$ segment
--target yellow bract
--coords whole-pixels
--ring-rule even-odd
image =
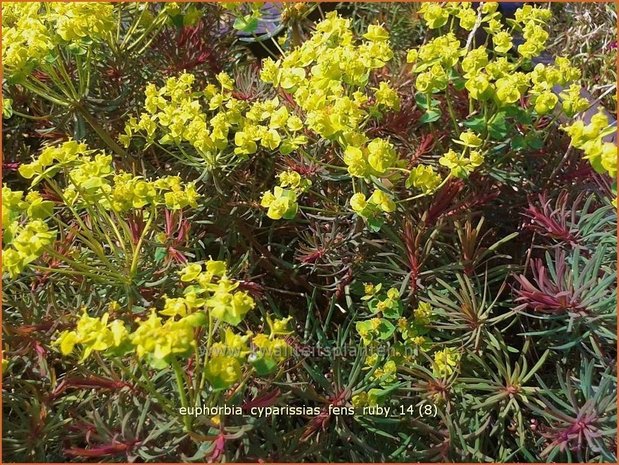
[[[392,197],[381,190],[376,189],[369,198],[366,199],[366,196],[362,193],[357,193],[352,196],[350,200],[351,209],[360,216],[366,219],[371,219],[376,217],[381,213],[390,213],[396,211],[396,205]]]
[[[484,159],[482,154],[476,151],[471,151],[468,157],[463,153],[458,154],[452,150],[450,150],[439,159],[440,164],[450,169],[451,175],[460,178],[467,178],[469,174],[482,164]]]
[[[460,353],[454,348],[448,348],[435,352],[433,364],[433,374],[437,377],[448,377],[453,373],[460,359]]]
[[[109,349],[120,347],[128,338],[128,332],[122,321],[116,320],[108,323],[109,314],[105,313],[102,317],[98,318],[90,317],[84,307],[83,313],[74,331],[62,331],[54,342],[54,345],[58,346],[63,355],[67,355],[73,352],[75,346],[80,345],[83,349],[81,360],[85,360],[94,351],[105,351]]]
[[[439,186],[442,180],[441,176],[429,165],[418,165],[411,171],[407,185],[408,186],[412,186],[420,190],[425,193],[431,193]]]
[[[149,318],[137,321],[138,327],[129,337],[131,343],[135,348],[136,355],[140,358],[146,357],[151,365],[158,369],[169,365],[171,356],[184,356],[196,348],[196,340],[194,336],[194,329],[199,326],[204,325],[206,321],[205,313],[199,312],[193,313],[178,320],[168,319],[163,324],[161,318],[156,315],[156,311],[152,310]]]
[[[294,190],[284,189],[280,186],[276,186],[272,193],[268,191],[264,193],[261,202],[261,206],[268,208],[267,213],[268,217],[275,220],[283,219],[291,219],[295,217],[298,210],[297,195]]]
[[[33,186],[45,179],[49,180],[64,173],[66,187],[61,195],[68,204],[93,205],[98,204],[107,209],[111,209],[117,212],[125,212],[132,209],[140,209],[150,205],[158,206],[162,205],[171,210],[177,210],[189,207],[197,207],[198,194],[193,183],[183,183],[179,176],[165,176],[152,181],[121,171],[115,172],[110,155],[88,150],[85,144],[79,144],[75,141],[69,141],[57,146],[45,148],[37,158],[30,163],[21,165],[19,171],[22,176],[31,180]]]
[[[592,117],[590,123],[586,125],[582,120],[578,120],[570,125],[563,128],[571,138],[571,144],[585,153],[585,158],[589,161],[596,172],[601,173],[606,173],[614,179],[617,173],[617,147],[615,143],[603,140],[607,137],[615,133],[616,129],[614,126],[610,126],[608,118],[604,111],[600,109],[597,114]]]
[[[29,3],[3,2],[2,7],[2,61],[5,77],[20,79],[25,77],[50,54],[54,53],[55,47],[69,43],[75,44],[82,39],[101,40],[116,27],[116,21],[113,3],[81,2],[33,2]]]
[[[56,232],[50,229],[44,221],[53,214],[53,202],[44,200],[38,191],[31,191],[24,198],[22,191],[12,191],[8,186],[3,186],[2,191],[3,260],[4,269],[12,279],[17,277],[26,267],[30,263],[40,257],[46,247],[52,244],[56,236]]]

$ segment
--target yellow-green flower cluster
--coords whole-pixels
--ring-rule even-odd
[[[275,220],[284,219],[293,219],[296,215],[298,211],[297,194],[294,189],[285,189],[279,186],[275,186],[273,192],[268,191],[263,194],[261,201],[261,206],[268,209],[267,214],[268,217]]]
[[[426,94],[440,91],[445,89],[449,81],[449,71],[457,64],[462,52],[459,41],[453,33],[448,33],[430,41],[417,49],[410,50],[407,55],[407,62],[414,63],[413,72],[418,74],[415,81],[415,87],[418,91]]]
[[[452,176],[465,179],[478,167],[483,163],[483,156],[477,151],[471,151],[469,155],[465,155],[465,152],[457,153],[451,149],[439,159],[439,163],[449,169]]]
[[[371,379],[378,382],[382,386],[387,386],[397,381],[397,362],[392,358],[388,358],[385,362],[376,367],[371,375]],[[366,366],[370,368],[380,363],[378,354],[375,353],[367,357],[366,362]]]
[[[180,357],[190,354],[197,346],[194,329],[205,324],[207,320],[206,315],[202,312],[194,312],[179,319],[169,318],[162,323],[162,318],[157,315],[156,311],[152,310],[150,316],[145,320],[139,320],[137,329],[129,335],[129,340],[134,347],[136,355],[140,358],[146,358],[153,367],[162,368],[168,365],[173,357]]]
[[[108,322],[108,312],[99,318],[91,317],[85,312],[74,331],[64,331],[57,338],[56,343],[64,355],[69,355],[77,344],[84,349],[82,360],[89,356],[92,351],[105,351],[122,347],[125,352],[132,351],[140,358],[146,359],[153,367],[162,368],[170,364],[174,358],[183,357],[193,352],[197,347],[195,328],[207,324],[209,312],[214,319],[236,326],[242,321],[247,312],[255,306],[255,302],[246,292],[237,290],[238,284],[228,279],[226,263],[219,261],[209,260],[205,265],[194,263],[187,265],[180,273],[180,281],[191,284],[185,288],[183,297],[176,298],[164,297],[165,303],[161,310],[152,309],[148,318],[136,320],[137,328],[130,333],[120,320]],[[239,341],[247,340],[241,338],[228,329],[223,344],[229,349],[239,348]],[[220,356],[229,357],[229,355],[216,354],[209,364],[209,370],[214,371],[218,365],[227,370],[230,360],[221,360]],[[282,344],[274,340],[280,331],[272,330],[273,344]],[[284,326],[281,321],[277,320],[272,326],[280,329]],[[265,349],[264,341],[260,340],[260,348]],[[239,351],[240,355],[247,356],[246,351]]]
[[[148,318],[144,320],[138,319],[136,331],[130,332],[121,320],[109,321],[109,312],[98,318],[89,316],[85,309],[74,331],[65,330],[58,335],[54,343],[65,356],[71,354],[78,345],[82,348],[81,361],[85,360],[94,351],[104,352],[112,356],[134,351],[138,358],[146,358],[151,365],[157,368],[162,368],[168,365],[173,357],[185,356],[197,347],[193,329],[206,323],[206,315],[201,312],[196,312],[178,319],[168,318],[164,323],[153,308]]]
[[[386,399],[385,393],[384,389],[377,388],[373,388],[366,391],[359,392],[359,393],[352,396],[351,402],[352,406],[356,409],[360,409],[367,406],[375,406],[383,404]]]
[[[345,93],[344,84],[349,85],[356,89],[365,87],[368,81],[370,70],[383,67],[394,55],[388,43],[389,34],[380,26],[372,24],[364,36],[366,40],[359,44],[355,43],[350,20],[339,17],[335,12],[330,12],[324,21],[320,22],[311,38],[277,62],[266,60],[263,64],[262,80],[291,92],[305,111],[317,110],[327,102],[333,103],[337,96],[342,97]],[[319,95],[311,95],[311,91],[318,91]]]
[[[366,219],[375,217],[381,213],[390,213],[396,211],[396,205],[392,197],[388,194],[377,188],[367,199],[364,193],[357,193],[352,196],[350,200],[351,209],[360,216]]]
[[[608,118],[604,111],[602,109],[592,117],[589,124],[585,124],[582,120],[578,120],[570,125],[563,128],[571,138],[571,144],[585,153],[585,158],[589,161],[596,172],[601,173],[606,173],[614,179],[617,173],[617,145],[613,142],[604,141],[604,138],[615,133],[616,129],[614,126],[610,126]]]
[[[109,323],[109,312],[98,318],[89,316],[85,307],[81,317],[78,322],[75,330],[66,330],[60,333],[54,342],[54,345],[59,347],[61,353],[66,356],[72,353],[76,345],[81,345],[82,350],[81,362],[90,356],[93,351],[103,352],[104,351],[119,349],[128,341],[129,334],[127,329],[121,320],[114,320]]]
[[[106,34],[116,27],[116,19],[114,16],[114,6],[109,3],[85,2],[54,2],[46,6],[47,10],[46,20],[53,25],[54,30],[62,39],[67,42],[85,38],[95,39],[100,38],[104,38]]]
[[[278,175],[279,181],[279,185],[284,188],[290,188],[294,189],[298,192],[306,192],[310,188],[312,184],[311,180],[302,177],[298,172],[291,170],[286,171],[282,172]]]
[[[257,370],[259,374],[265,374],[271,371],[275,366],[284,361],[290,356],[290,347],[284,338],[276,332],[272,331],[270,335],[260,334],[253,337],[252,342],[256,350],[251,359],[252,364]],[[275,320],[281,323],[286,320]]]
[[[248,341],[251,337],[251,333],[242,336],[233,332],[232,328],[226,328],[223,340],[212,345],[209,354],[209,359],[206,369],[206,375],[208,380],[215,389],[224,389],[241,379],[242,369],[242,365],[246,360],[251,351],[248,345]]]
[[[569,83],[576,81],[580,78],[580,70],[572,66],[568,59],[564,57],[557,57],[553,65],[546,65],[540,64],[536,65],[530,75],[532,86],[530,92],[535,110],[540,116],[551,112],[556,106],[559,100],[557,96],[552,90],[554,86],[565,86]],[[572,116],[577,113],[587,108],[588,104],[587,100],[580,96],[580,86],[577,84],[572,84],[566,91],[562,92],[562,97],[563,101],[562,106],[563,110],[568,116]]]
[[[246,119],[235,136],[235,154],[247,155],[255,153],[259,146],[268,151],[278,151],[285,155],[289,154],[307,143],[307,137],[299,133],[304,129],[302,120],[298,116],[291,114],[287,108],[280,103],[279,99],[277,97],[263,102],[259,101],[252,104],[245,115]]]
[[[6,74],[17,77],[28,75],[36,65],[41,60],[54,48],[55,44],[46,25],[42,14],[40,16],[41,4],[37,2],[33,3],[23,3],[11,2],[2,4],[2,63]]]
[[[163,205],[172,211],[188,207],[196,207],[199,196],[193,183],[183,183],[178,176],[166,176],[152,181],[124,172],[115,172],[110,155],[89,151],[85,144],[80,144],[75,141],[69,141],[60,145],[45,148],[38,157],[30,163],[21,165],[18,172],[26,179],[32,179],[31,184],[35,185],[44,179],[52,180],[56,174],[63,173],[65,177],[66,186],[62,192],[63,200],[69,205],[93,205],[98,204],[104,208],[120,212],[141,208],[151,205]]]
[[[568,117],[572,117],[577,114],[589,108],[590,102],[586,98],[582,96],[582,87],[577,84],[573,84],[560,93],[562,101],[562,106],[563,110]]]
[[[151,83],[146,89],[145,111],[138,117],[130,118],[120,139],[127,147],[136,135],[143,136],[148,144],[192,145],[200,157],[192,157],[184,153],[193,162],[204,162],[211,167],[221,167],[236,156],[243,158],[260,150],[289,154],[307,143],[307,129],[340,145],[344,153],[343,157],[350,174],[357,177],[386,176],[389,170],[399,163],[394,145],[382,138],[369,139],[360,128],[372,116],[380,115],[382,111],[398,109],[400,104],[397,92],[386,82],[378,82],[376,87],[366,90],[371,71],[382,67],[393,58],[393,52],[388,44],[389,34],[382,26],[372,24],[359,42],[354,36],[349,21],[332,12],[317,27],[311,38],[276,62],[270,59],[263,61],[261,75],[263,81],[283,90],[292,97],[295,105],[280,102],[279,97],[251,102],[234,98],[234,80],[224,73],[217,75],[217,84],[209,84],[202,92],[194,88],[195,77],[187,73],[170,79],[160,89]],[[292,219],[298,211],[297,197],[309,186],[303,179],[299,185],[289,172],[276,188],[263,194],[261,205],[272,219]],[[376,194],[377,205],[385,211],[393,211],[392,203]]]
[[[417,324],[424,326],[428,325],[430,323],[432,316],[432,308],[430,304],[426,302],[420,302],[414,313],[414,319]]]
[[[272,373],[278,366],[290,356],[290,346],[282,336],[289,334],[287,325],[291,318],[277,319],[273,320],[270,316],[267,316],[267,322],[270,329],[270,335],[260,333],[255,335],[250,332],[240,336],[227,327],[222,341],[214,343],[209,352],[210,357],[206,366],[206,377],[215,389],[225,389],[241,379],[243,366],[249,364],[255,371],[257,375],[262,376]]]
[[[441,183],[442,179],[440,175],[436,172],[432,166],[426,165],[419,165],[412,169],[406,183],[406,187],[414,187],[426,194],[433,192]]]
[[[370,310],[381,315],[391,317],[399,317],[402,311],[402,306],[400,300],[400,292],[395,288],[390,288],[387,292],[384,298],[377,297],[369,302]]]
[[[439,159],[439,164],[446,167],[450,170],[450,175],[456,177],[465,179],[477,168],[483,163],[484,158],[480,151],[472,149],[478,148],[484,144],[480,137],[471,131],[466,131],[460,134],[459,139],[454,140],[455,143],[464,147],[462,151],[458,153],[451,149]]]
[[[428,342],[425,336],[428,331],[428,326],[432,320],[433,312],[430,304],[422,302],[418,306],[413,312],[412,318],[400,317],[397,322],[397,329],[404,343],[421,351],[427,350]]]
[[[198,346],[195,329],[207,324],[208,319],[205,311],[197,311],[198,307],[205,309],[204,300],[187,303],[191,299],[186,296],[180,299],[166,299],[165,308],[158,313],[169,317],[165,319],[158,315],[156,310],[152,309],[147,319],[136,319],[137,327],[131,333],[121,320],[109,321],[109,312],[100,317],[90,317],[85,309],[74,330],[65,330],[58,334],[53,344],[66,356],[72,353],[78,345],[81,350],[80,362],[89,357],[94,350],[112,357],[134,352],[137,357],[147,361],[153,368],[162,369],[179,359],[194,353]],[[205,376],[214,389],[225,389],[241,379],[243,366],[253,367],[258,375],[267,375],[290,356],[290,348],[283,336],[291,332],[286,328],[290,318],[272,320],[268,317],[269,335],[248,333],[241,335],[234,332],[231,327],[226,328],[220,341],[214,342],[206,355]],[[210,262],[213,268],[219,268],[221,262]],[[200,273],[200,279],[204,280],[208,270]]]
[[[408,51],[407,61],[414,64],[413,73],[417,74],[415,85],[417,91],[426,94],[444,91],[451,80],[459,73],[465,80],[464,85],[471,99],[481,101],[492,99],[500,106],[514,105],[527,95],[538,116],[550,113],[556,106],[559,99],[552,91],[554,86],[559,85],[564,87],[580,78],[580,72],[564,57],[558,57],[553,65],[537,64],[532,72],[521,72],[522,63],[537,56],[544,50],[549,35],[545,29],[551,14],[550,10],[527,5],[517,10],[515,20],[510,23],[509,29],[505,29],[496,3],[482,3],[478,14],[469,3],[450,3],[446,5],[424,3],[420,9],[420,13],[430,28],[443,27],[452,17],[458,19],[460,27],[470,32],[477,21],[490,35],[492,47],[481,46],[473,49],[465,49],[452,31],[446,33],[418,48]],[[570,90],[563,99],[563,109],[569,116],[583,110],[583,100],[574,93],[575,87]],[[507,55],[513,47],[513,33],[521,33],[525,40],[517,48],[522,60],[512,61]]]
[[[226,279],[221,279],[218,283],[217,287],[212,295],[206,302],[206,306],[210,309],[210,313],[216,318],[232,325],[238,325],[249,311],[254,308],[255,302],[247,292],[241,291],[232,292],[238,287],[238,283],[231,283]]]
[[[140,358],[145,358],[154,368],[163,368],[171,362],[171,357],[185,356],[197,347],[194,335],[194,328],[205,324],[206,320],[204,313],[198,312],[193,313],[177,320],[170,318],[163,323],[161,319],[153,308],[147,320],[137,320],[138,327],[131,334],[121,319],[108,322],[109,316],[107,312],[100,318],[90,317],[85,310],[75,330],[61,332],[53,343],[58,347],[63,355],[70,355],[77,344],[83,349],[81,361],[85,360],[93,351],[104,351],[111,356],[119,355],[132,351]]]
[[[131,117],[125,127],[125,134],[120,137],[121,142],[128,147],[134,133],[139,133],[144,136],[149,143],[154,142],[156,137],[161,145],[188,142],[203,156],[215,149],[217,142],[223,148],[227,143],[227,135],[229,126],[240,118],[239,110],[235,107],[236,101],[230,102],[228,111],[222,114],[221,119],[213,125],[213,130],[209,131],[208,119],[202,108],[202,104],[199,99],[204,93],[194,91],[193,84],[195,79],[193,75],[184,73],[178,77],[172,77],[167,80],[165,85],[158,89],[154,84],[147,85],[145,92],[145,100],[144,107],[146,111],[140,115],[139,119]],[[218,102],[214,109],[219,108],[224,102],[224,94],[218,94]],[[223,87],[227,80],[222,86],[226,96],[230,95],[229,90]],[[220,121],[226,119],[230,122]]]
[[[31,191],[24,198],[23,191],[14,191],[5,185],[2,189],[2,214],[3,240],[5,244],[10,243],[22,219],[33,220],[44,220],[51,216],[53,209],[53,202],[44,200],[39,192],[35,191]]]
[[[139,134],[149,143],[168,145],[190,144],[209,167],[217,167],[227,159],[224,153],[227,148],[237,156],[244,157],[256,153],[259,148],[269,151],[279,150],[285,154],[292,152],[307,142],[307,138],[299,132],[303,129],[303,123],[298,116],[290,114],[287,108],[280,103],[278,98],[251,103],[233,97],[234,83],[231,77],[224,73],[217,75],[217,85],[209,84],[202,92],[194,89],[195,76],[186,73],[169,79],[161,89],[152,84],[148,85],[145,92],[146,97],[144,106],[146,111],[139,116],[130,118],[120,139],[123,144],[128,147],[133,137]],[[230,139],[233,134],[234,143],[230,147]]]
[[[85,144],[71,140],[62,144],[55,146],[50,146],[43,149],[37,158],[30,163],[26,164],[22,164],[19,168],[19,172],[25,179],[32,179],[32,185],[37,184],[42,178],[51,177],[65,165],[75,161],[89,152]],[[92,164],[98,168],[94,170],[97,175],[102,168],[108,170],[105,175],[112,171],[107,168],[112,158],[102,158],[104,154],[100,154],[99,162]]]
[[[518,46],[518,53],[525,58],[531,59],[539,55],[545,48],[549,35],[543,26],[550,20],[552,15],[550,9],[536,8],[531,5],[525,5],[515,12],[515,21],[517,25],[522,32],[525,42]]]
[[[270,329],[270,335],[248,333],[242,336],[234,332],[230,327],[226,328],[223,339],[213,344],[209,352],[209,358],[206,368],[206,377],[215,389],[224,389],[240,380],[243,365],[249,361],[259,375],[266,375],[288,356],[288,345],[281,336],[289,333],[286,326],[290,318],[279,320],[268,317],[267,322]],[[232,283],[227,276],[227,269],[224,262],[209,260],[204,266],[196,263],[186,266],[181,272],[181,281],[194,284],[185,289],[185,297],[174,299],[166,298],[165,308],[159,313],[172,316],[179,315],[183,317],[200,308],[208,312],[216,319],[237,326],[243,319],[246,313],[254,307],[254,301],[246,292],[236,291],[239,283]],[[254,350],[247,345],[251,339]]]
[[[181,281],[194,284],[185,290],[185,304],[191,306],[201,305],[207,309],[214,318],[235,326],[239,324],[250,310],[254,308],[255,302],[247,292],[237,290],[239,283],[231,281],[227,275],[226,267],[224,262],[209,260],[205,267],[196,263],[188,265],[181,271]]]
[[[183,26],[194,26],[202,16],[202,12],[193,4],[185,4],[177,2],[166,2],[164,7],[162,8],[161,13],[167,16],[171,25],[175,24],[173,19],[181,17]]]
[[[13,236],[9,248],[3,250],[2,257],[4,269],[8,272],[11,278],[15,278],[24,270],[27,265],[40,257],[43,253],[45,248],[53,243],[56,235],[56,231],[51,231],[46,223],[40,220],[33,220],[20,227],[13,231]]]
[[[373,89],[374,91],[374,101],[376,105],[380,108],[385,108],[398,111],[400,108],[400,99],[398,94],[387,82],[381,81],[378,88]],[[371,28],[372,26],[368,26]]]
[[[445,25],[449,19],[449,9],[440,4],[431,2],[426,2],[428,3],[423,3],[419,9],[419,13],[425,22],[427,26],[431,29],[436,29],[441,27]]]
[[[434,376],[443,378],[452,375],[460,359],[461,355],[456,348],[445,348],[434,353],[434,358],[432,366]]]
[[[217,356],[210,359],[206,368],[206,377],[215,390],[225,389],[241,379],[242,373],[242,367],[241,363],[237,357],[229,356]]]
[[[366,139],[363,135],[357,138],[354,144],[349,145],[345,148],[343,159],[348,168],[348,172],[353,176],[358,177],[381,176],[385,175],[389,169],[395,166],[398,158],[395,148],[389,141],[380,138],[376,138],[365,144]]]
[[[382,388],[387,390],[371,390],[353,396],[353,406],[358,407],[386,400],[388,396],[388,388],[398,381],[397,371],[400,366],[413,364],[419,355],[429,349],[429,344],[425,337],[432,317],[432,307],[426,303],[420,303],[411,316],[403,316],[404,308],[399,291],[393,287],[386,292],[382,291],[382,284],[373,285],[367,282],[364,286],[365,295],[361,298],[368,303],[368,308],[375,316],[367,320],[356,322],[356,329],[364,346],[370,349],[374,348],[375,352],[369,354],[365,360],[365,369],[372,370],[369,377]],[[389,343],[389,352],[388,356],[382,356],[378,351],[379,345]]]
[[[304,178],[296,171],[289,170],[279,173],[279,186],[277,186],[271,191],[264,192],[261,201],[261,206],[267,209],[267,216],[272,219],[276,220],[283,219],[293,219],[296,215],[298,208],[297,198],[301,194],[309,189],[312,183],[311,180]]]
[[[404,316],[404,308],[399,291],[395,288],[390,288],[386,293],[382,291],[382,284],[365,284],[365,294],[362,300],[367,301],[369,310],[376,315],[374,318],[356,323],[356,328],[365,346],[369,346],[389,339],[397,332],[401,335],[402,342],[424,351],[426,342],[423,336],[427,331],[427,325],[431,322],[432,308],[428,303],[420,303],[410,319]],[[389,320],[397,321],[395,326]]]
[[[277,62],[269,59],[264,61],[261,76],[263,81],[283,89],[292,95],[295,102],[304,112],[306,126],[323,138],[337,142],[345,149],[344,160],[353,176],[383,175],[397,160],[394,147],[386,141],[379,139],[369,141],[366,135],[360,130],[360,126],[376,111],[398,109],[400,104],[397,92],[386,82],[379,82],[377,87],[365,92],[371,71],[382,67],[392,59],[393,53],[388,43],[389,33],[380,25],[370,25],[361,42],[357,42],[351,29],[350,20],[339,17],[332,11],[323,22],[318,24],[312,37]]]
[[[51,245],[55,240],[56,232],[51,230],[45,221],[53,213],[53,202],[44,200],[39,192],[33,191],[24,196],[22,191],[13,191],[7,186],[2,187],[2,211],[3,245],[2,259],[4,271],[8,273],[11,278],[15,278],[31,263],[40,257],[44,252],[45,248]]]
[[[84,39],[101,40],[116,27],[114,7],[111,3],[81,2],[33,2],[27,3],[7,2],[2,4],[2,61],[5,75],[14,79],[26,77],[39,64],[50,55],[56,54],[57,47]]]
[[[111,205],[114,210],[120,212],[142,208],[148,205],[162,205],[171,210],[179,210],[189,207],[196,208],[199,197],[194,183],[183,183],[179,176],[166,176],[151,181],[123,172],[114,176],[111,194]]]
[[[379,339],[383,333],[391,336],[395,327],[388,321],[379,317],[375,317],[369,320],[361,321],[356,323],[356,329],[363,342],[366,346],[370,345]]]

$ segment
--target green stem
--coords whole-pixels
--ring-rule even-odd
[[[146,235],[149,230],[153,220],[154,214],[154,209],[149,216],[149,218],[135,247],[134,250],[131,264],[130,273],[130,279],[132,280],[134,279],[138,264],[140,249],[141,251],[142,244]]]
[[[226,400],[229,400],[233,398],[244,387],[251,378],[254,373],[254,368],[252,367],[243,378],[241,381],[230,395],[228,395]]]
[[[175,373],[175,377],[182,407],[186,409],[190,406],[189,405],[184,386],[183,372],[177,360],[173,358],[172,365],[173,369]],[[189,415],[184,415],[183,420],[186,433],[192,431],[191,418]]]
[[[424,193],[419,194],[414,196],[397,201],[396,203],[399,204],[409,201],[417,199],[431,195],[435,193],[443,187],[451,178],[451,174],[449,174],[437,187],[430,192]]]
[[[123,157],[128,157],[128,154],[126,152],[90,114],[85,110],[81,104],[79,104],[74,107],[80,115],[84,118],[95,131],[104,142],[117,154]]]
[[[152,382],[149,374],[144,366],[141,362],[139,364],[143,377],[141,378],[134,373],[125,365],[119,360],[112,358],[113,363],[117,365],[121,372],[127,373],[136,384],[147,391],[151,396],[159,401],[159,406],[173,416],[180,416],[179,412],[169,406],[169,401],[162,395],[158,391],[156,387]]]
[[[208,324],[208,330],[207,341],[202,369],[201,377],[198,392],[195,399],[198,399],[201,393],[205,386],[206,382],[206,375],[207,367],[209,360],[211,344],[214,331],[213,324],[213,319],[211,314],[209,311],[208,316],[209,321]]]
[[[114,284],[118,281],[93,274],[82,271],[66,270],[68,269],[46,267],[38,265],[32,265],[32,268],[39,271],[53,273],[58,273],[67,275],[78,276],[86,276],[96,281],[109,284]]]
[[[80,238],[99,258],[103,262],[112,270],[114,267],[109,261],[106,254],[101,245],[92,234],[89,234],[90,228],[88,228],[72,205],[66,199],[63,192],[54,180],[48,178],[48,183],[59,197],[65,206],[70,210],[81,229],[77,233]],[[83,192],[78,185],[65,170],[65,174],[67,178],[76,188],[79,194],[83,196]]]
[[[16,115],[26,119],[37,120],[49,120],[51,116],[52,115],[40,116],[34,116],[25,114],[15,110],[11,112]]]
[[[128,41],[134,33],[140,23],[141,23],[148,8],[148,5],[144,5],[144,7],[141,12],[139,16],[134,20],[129,28],[126,33],[121,43],[120,44],[120,48],[125,47]],[[117,33],[117,42],[120,36],[121,18],[120,20],[121,15],[119,15],[119,19]]]
[[[58,96],[52,94],[51,90],[45,89],[43,85],[40,85],[41,89],[35,84],[26,80],[22,84],[22,86],[37,95],[51,102],[61,106],[69,106],[69,103]]]
[[[446,94],[446,99],[448,110],[449,113],[457,136],[460,132],[458,126],[457,120],[449,95]]]
[[[126,48],[127,51],[131,51],[137,46],[152,32],[164,25],[165,21],[165,14],[162,10],[158,16],[154,19],[152,23],[146,27],[138,37],[129,45]]]
[[[102,269],[99,267],[93,267],[78,261],[72,260],[64,255],[57,252],[50,247],[45,249],[48,254],[62,261],[81,273],[92,277],[95,276],[104,275],[117,281],[126,282],[126,278],[122,275],[108,270]]]

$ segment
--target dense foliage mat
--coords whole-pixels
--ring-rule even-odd
[[[528,4],[507,13],[499,3],[349,4],[13,3],[2,3],[3,119],[3,365],[3,456],[5,461],[527,462],[616,462],[616,194],[617,150],[614,137],[614,38],[616,18],[613,5],[555,5],[552,10]],[[553,42],[558,30],[584,38]]]

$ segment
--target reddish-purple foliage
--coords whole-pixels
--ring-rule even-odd
[[[164,32],[161,36],[158,48],[168,63],[166,70],[169,75],[174,75],[184,71],[190,71],[200,67],[206,67],[210,73],[215,74],[221,72],[221,64],[226,60],[222,59],[225,50],[222,46],[220,38],[216,37],[218,26],[209,23],[208,19],[203,19],[194,26],[185,26],[178,32],[174,29]]]
[[[533,277],[533,282],[523,275],[515,276],[520,286],[516,291],[517,296],[516,301],[520,304],[516,309],[517,311],[529,308],[535,311],[551,314],[562,314],[566,313],[587,314],[587,309],[582,300],[581,292],[572,285],[569,278],[571,273],[567,265],[564,252],[560,251],[556,254],[555,265],[556,280],[553,278],[541,259],[533,259],[531,265]]]
[[[569,425],[551,429],[543,433],[543,436],[551,440],[550,444],[544,450],[541,455],[544,456],[549,454],[556,447],[565,452],[568,448],[573,451],[580,450],[586,445],[590,443],[592,439],[598,438],[602,436],[602,432],[598,427],[599,416],[594,407],[593,400],[589,400],[578,412],[577,417],[571,417],[564,414],[564,419]]]
[[[548,237],[575,246],[579,243],[578,232],[573,229],[570,225],[575,223],[574,218],[574,210],[568,208],[568,195],[567,191],[562,191],[559,195],[554,205],[551,205],[551,201],[547,196],[546,191],[538,196],[539,204],[535,204],[530,202],[528,207],[523,214],[529,221],[525,227],[534,231],[543,236]],[[578,198],[574,203],[578,204]]]

